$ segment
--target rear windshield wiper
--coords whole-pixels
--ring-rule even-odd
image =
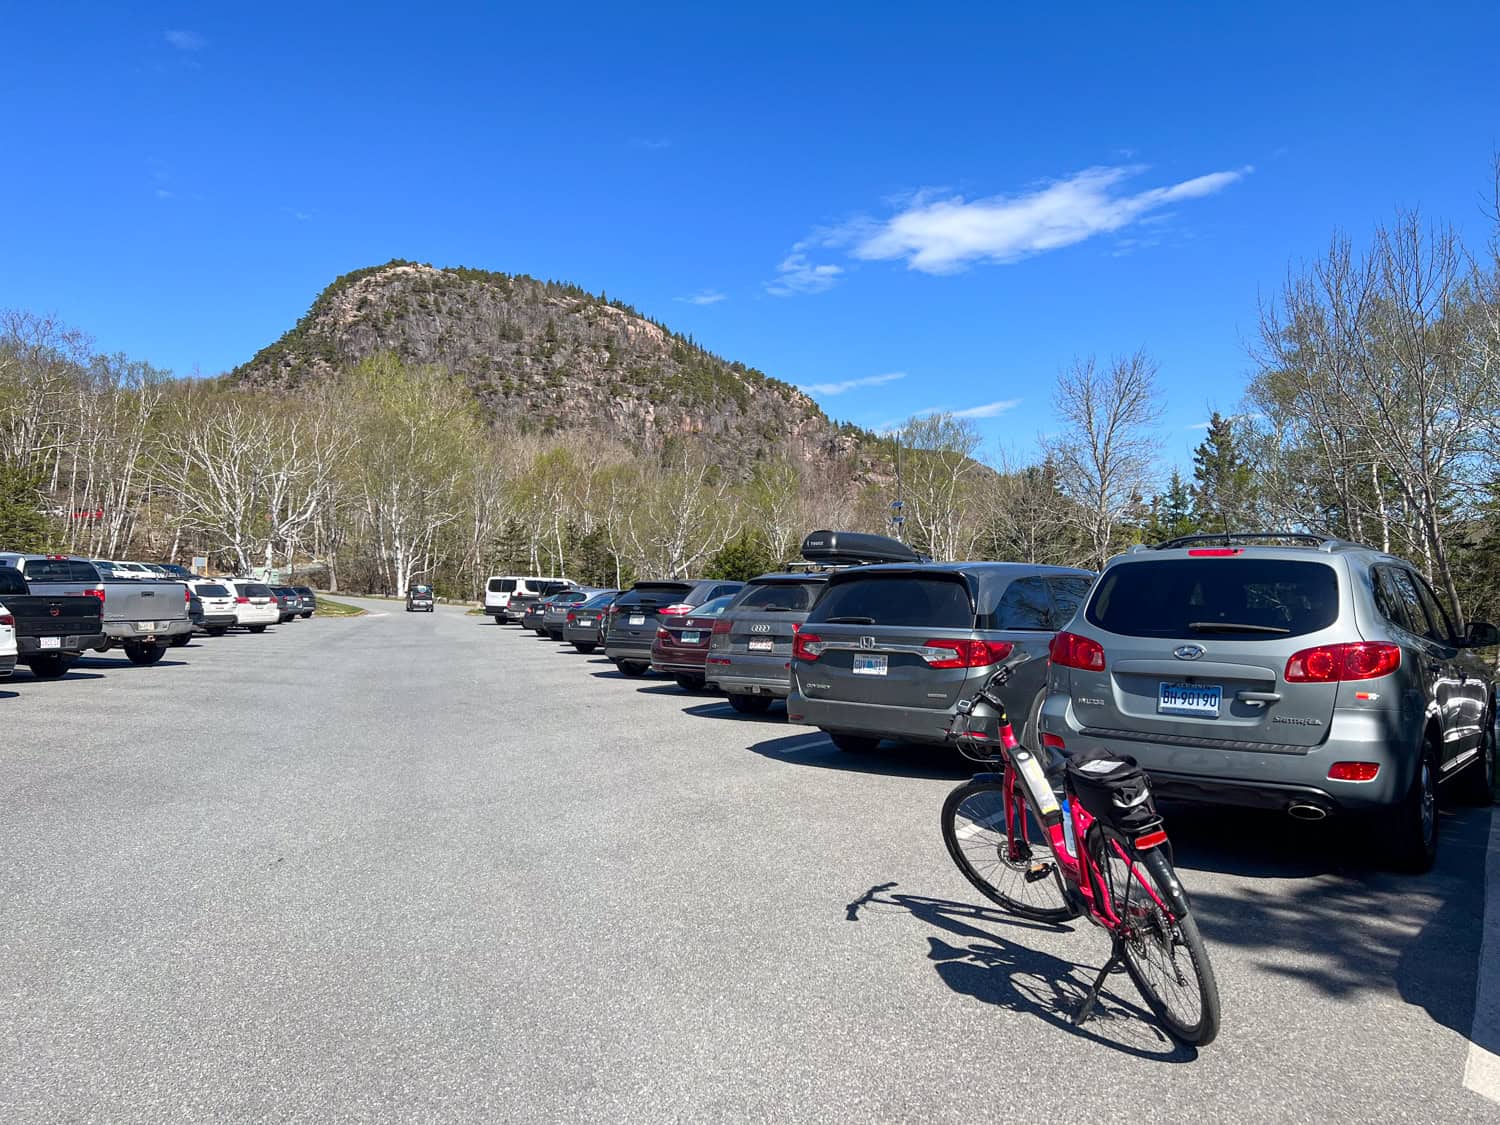
[[[872,617],[857,616],[844,616],[840,617],[830,617],[825,620],[825,624],[841,624],[872,625],[876,623]]]
[[[1188,624],[1187,629],[1198,632],[1246,632],[1279,635],[1287,635],[1292,631],[1287,628],[1254,624],[1222,622],[1194,622]]]

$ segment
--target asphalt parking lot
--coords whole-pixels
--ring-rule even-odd
[[[1036,926],[987,910],[946,858],[936,822],[944,794],[967,774],[961,761],[913,748],[850,756],[780,717],[740,717],[714,696],[684,696],[669,679],[626,680],[607,663],[451,608],[410,616],[396,603],[368,602],[375,616],[307,621],[174,649],[155,668],[91,659],[55,683],[20,672],[0,689],[0,1119],[73,1119],[972,1120],[997,1114],[1100,1119],[1496,1121],[1500,1105],[1465,1087],[1484,929],[1489,810],[1446,812],[1439,869],[1420,880],[1381,872],[1326,826],[1167,807],[1178,860],[1220,981],[1224,1030],[1201,1053],[1177,1047],[1151,1024],[1126,976],[1112,978],[1100,1018],[1077,1030],[1066,1019],[1109,949],[1088,925]]]

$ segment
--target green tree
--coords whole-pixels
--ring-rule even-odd
[[[1245,458],[1233,420],[1216,412],[1211,415],[1207,436],[1195,451],[1192,493],[1192,517],[1199,527],[1208,531],[1246,531],[1250,520],[1253,470]]]
[[[40,552],[51,546],[52,528],[41,507],[40,480],[34,475],[13,465],[0,464],[0,540],[8,549],[26,552]]]
[[[1152,498],[1145,528],[1146,539],[1153,543],[1160,543],[1181,536],[1193,534],[1202,530],[1193,510],[1193,494],[1178,470],[1174,467],[1167,489]]]
[[[730,541],[710,558],[704,570],[704,577],[708,578],[744,581],[769,571],[775,564],[765,546],[756,536],[746,530]]]

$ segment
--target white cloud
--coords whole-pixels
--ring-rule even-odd
[[[936,274],[957,272],[977,262],[1006,264],[1127,227],[1172,204],[1201,198],[1220,192],[1252,171],[1252,167],[1210,173],[1174,184],[1129,194],[1117,190],[1123,182],[1144,172],[1143,165],[1091,168],[1017,196],[1000,195],[969,201],[960,196],[934,199],[931,192],[918,192],[906,209],[878,225],[859,221],[844,228],[854,257],[867,260],[904,259],[910,269]],[[823,245],[838,232],[819,232]]]
[[[843,267],[831,264],[813,264],[803,251],[806,244],[800,242],[778,267],[778,276],[774,281],[766,283],[766,291],[773,296],[789,296],[822,292],[832,287],[844,272]]]
[[[164,31],[164,37],[166,42],[173,47],[181,51],[195,52],[203,49],[207,44],[207,40],[200,34],[194,31],[177,29]]]
[[[810,394],[829,396],[841,394],[853,389],[862,387],[884,385],[905,378],[906,372],[893,372],[835,382],[804,385],[798,388]]]
[[[704,306],[715,304],[727,299],[727,295],[716,290],[709,289],[701,291],[691,296],[674,298],[676,301],[695,305]]]
[[[995,401],[951,412],[955,418],[991,418],[1010,411],[1020,404],[1021,398]]]
[[[164,200],[175,198],[175,193],[165,188],[157,187],[154,193],[157,199]]]

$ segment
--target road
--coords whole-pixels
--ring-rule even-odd
[[[915,748],[849,756],[780,717],[738,718],[719,699],[683,696],[668,680],[625,680],[606,663],[454,609],[408,616],[397,603],[371,602],[372,616],[306,622],[192,644],[150,669],[102,658],[45,684],[20,671],[0,692],[0,1120],[48,1120],[979,1120],[999,1114],[1099,1119],[1496,1121],[1500,1106],[1465,1087],[1484,916],[1488,810],[1445,813],[1440,868],[1425,880],[1383,874],[1326,826],[1169,808],[1178,860],[1218,972],[1225,1020],[1219,1041],[1200,1052],[1177,1048],[1153,1028],[1126,977],[1113,978],[1101,1018],[1076,1031],[1066,1017],[1108,951],[1097,930],[1022,924],[986,909],[946,858],[936,823],[943,796],[965,773],[962,763]]]

